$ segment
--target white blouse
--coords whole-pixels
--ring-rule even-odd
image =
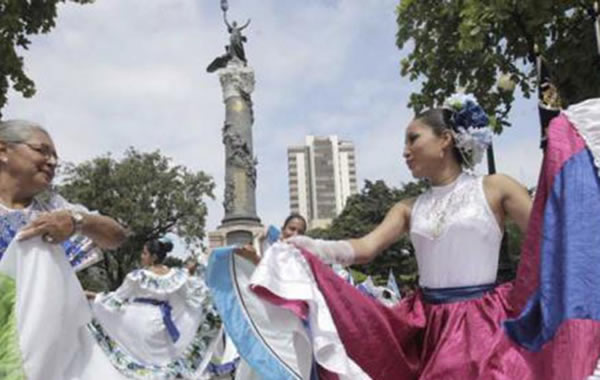
[[[483,188],[483,177],[462,173],[453,183],[443,186],[434,186],[418,197],[413,207],[411,217],[410,237],[414,246],[419,270],[419,282],[422,287],[433,288],[443,288],[481,285],[495,282],[497,273],[502,231],[487,201]]]

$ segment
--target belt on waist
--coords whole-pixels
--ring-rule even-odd
[[[150,298],[135,298],[134,302],[149,304],[159,307],[162,315],[163,322],[173,342],[175,342],[179,339],[180,335],[178,330],[173,321],[171,312],[172,308],[170,304],[166,301],[162,301]]]
[[[426,303],[433,304],[440,304],[449,303],[479,298],[496,287],[495,283],[487,284],[471,286],[442,288],[427,288],[425,287],[421,288],[423,299]]]

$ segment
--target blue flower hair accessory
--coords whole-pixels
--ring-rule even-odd
[[[463,157],[465,166],[472,168],[477,164],[481,162],[484,154],[487,149],[491,144],[493,135],[488,116],[472,95],[468,94],[459,93],[453,95],[445,100],[443,107],[448,110],[452,111],[451,121],[453,125],[453,133],[456,146]]]

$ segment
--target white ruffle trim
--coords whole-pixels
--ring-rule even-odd
[[[182,288],[187,282],[189,277],[186,270],[176,268],[172,268],[168,274],[164,275],[159,275],[145,269],[139,269],[134,271],[127,275],[127,279],[131,280],[135,283],[137,283],[140,288],[160,294],[170,294],[175,292]]]
[[[139,293],[138,288],[159,296],[168,296],[177,292],[182,292],[188,306],[196,309],[200,309],[204,307],[209,307],[212,302],[206,285],[200,280],[193,277],[189,276],[186,270],[173,267],[167,275],[158,275],[146,269],[139,269],[129,273],[121,286],[117,291],[106,293],[100,293],[95,297],[95,302],[102,304],[108,309],[112,311],[118,311],[129,302],[128,300],[131,295]]]
[[[287,243],[277,242],[268,249],[255,270],[250,281],[251,285],[264,287],[276,295],[284,299],[304,301],[309,305],[309,322],[315,359],[320,365],[339,376],[340,380],[348,380],[371,379],[350,357],[346,352],[323,295],[320,291],[310,267],[299,250],[295,247]]]
[[[594,158],[594,163],[598,171],[598,175],[600,176],[600,98],[593,98],[570,106],[569,108],[563,111],[564,114],[567,118],[574,126],[586,143]]]

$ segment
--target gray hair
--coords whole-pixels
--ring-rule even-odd
[[[25,120],[19,120],[15,119],[15,120],[0,121],[0,141],[8,143],[21,143],[27,141],[36,131],[42,132],[49,136],[50,136],[46,129],[37,123]]]

